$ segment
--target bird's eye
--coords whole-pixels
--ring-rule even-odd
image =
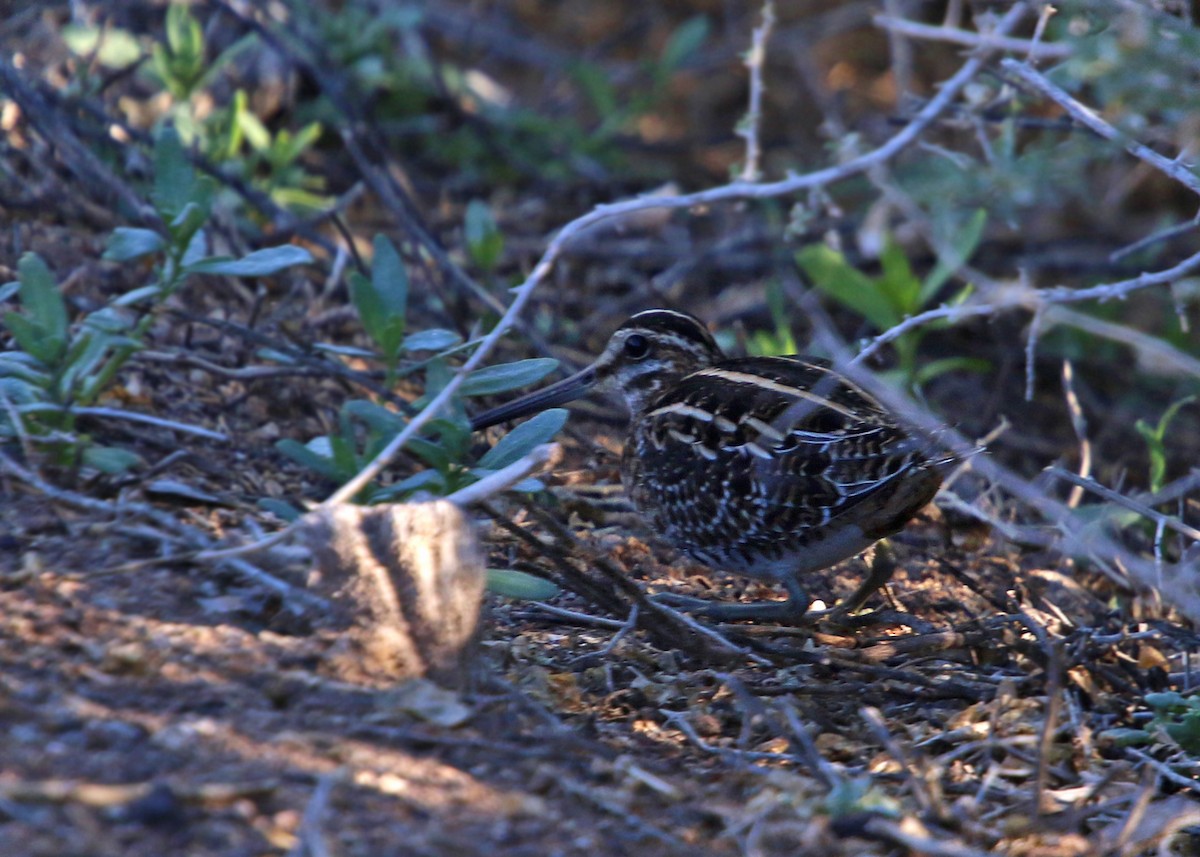
[[[624,352],[627,357],[634,360],[640,360],[644,358],[649,354],[650,348],[649,342],[645,336],[635,333],[627,337],[624,344]]]

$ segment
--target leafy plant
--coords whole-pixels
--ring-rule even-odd
[[[207,113],[196,108],[198,95],[209,92],[215,79],[243,52],[255,46],[258,37],[250,33],[212,58],[203,27],[188,5],[173,2],[166,10],[163,40],[151,44],[145,74],[170,94],[172,102],[160,124],[173,126],[187,145],[197,145],[207,156],[268,194],[279,205],[304,211],[324,208],[328,203],[321,177],[309,174],[299,161],[321,136],[322,126],[314,121],[293,132],[283,128],[273,132],[249,110],[246,92],[238,88],[228,107]],[[71,24],[64,32],[64,39],[75,54],[95,58],[102,64],[117,68],[134,67],[146,53],[133,33],[118,29]],[[90,85],[85,79],[79,88],[87,91]],[[87,75],[86,64],[80,74]]]
[[[504,236],[498,227],[489,207],[481,200],[476,199],[469,202],[466,208],[464,219],[464,236],[467,252],[472,262],[486,274],[492,276],[503,255],[504,247]]]
[[[766,292],[766,303],[774,326],[774,330],[758,330],[751,334],[746,349],[753,355],[796,355],[798,351],[789,319],[782,289],[778,281],[774,280],[768,284]]]
[[[173,128],[159,134],[155,152],[155,178],[151,199],[167,226],[165,235],[146,228],[117,228],[103,257],[117,262],[156,257],[151,282],[119,297],[106,306],[86,314],[74,326],[50,269],[36,254],[25,254],[18,265],[19,281],[0,289],[0,299],[19,296],[22,312],[8,311],[2,320],[16,347],[0,353],[0,392],[9,405],[0,410],[0,436],[29,438],[58,467],[90,466],[114,474],[137,464],[137,456],[125,450],[99,445],[75,431],[79,409],[93,405],[108,389],[122,367],[141,346],[158,307],[192,275],[265,276],[312,259],[305,249],[288,245],[256,251],[240,258],[208,256],[204,227],[210,214],[211,185],[196,175]]]
[[[880,332],[886,331],[925,309],[933,302],[952,274],[974,251],[982,235],[986,214],[981,211],[976,214],[951,241],[952,258],[943,258],[923,280],[915,275],[901,247],[889,239],[880,257],[882,272],[878,277],[871,277],[853,268],[841,253],[823,244],[810,245],[796,254],[797,261],[815,287],[849,309],[859,314]],[[917,359],[920,343],[929,331],[948,327],[948,321],[931,323],[906,332],[893,341],[898,359],[898,373],[914,389],[949,370],[986,370],[986,365],[975,359],[963,357],[944,358],[919,366]],[[968,285],[952,298],[951,303],[959,303],[971,293]]]
[[[141,346],[139,341],[127,335],[132,322],[127,314],[106,307],[89,314],[75,330],[70,325],[67,309],[49,267],[34,253],[25,253],[19,262],[17,287],[23,312],[6,312],[3,321],[18,348],[0,353],[0,394],[6,406],[0,413],[0,437],[27,437],[35,442],[55,466],[72,467],[82,463],[113,474],[138,463],[138,456],[123,450],[92,444],[88,438],[76,434],[77,408],[93,404],[126,359]]]
[[[165,42],[156,43],[151,50],[153,68],[168,91],[178,100],[187,100],[200,89],[209,73],[203,29],[186,5],[174,3],[168,7],[165,20]]]
[[[554,438],[566,420],[566,410],[558,409],[545,412],[509,433],[477,462],[469,465],[471,433],[461,399],[508,392],[540,381],[557,367],[555,359],[535,358],[486,367],[472,372],[464,381],[449,415],[430,422],[425,436],[413,439],[407,449],[427,467],[407,478],[387,486],[370,485],[358,499],[367,503],[404,500],[419,492],[445,496],[517,460],[537,446]],[[421,369],[425,371],[425,392],[413,405],[422,407],[448,383],[453,374],[448,360],[460,352],[473,348],[477,342],[463,342],[455,332],[438,328],[410,332],[407,318],[409,281],[403,261],[392,243],[382,234],[374,240],[374,259],[370,277],[355,273],[349,276],[351,301],[375,350],[337,346],[320,346],[330,352],[379,362],[384,368],[388,385]],[[277,442],[279,452],[334,483],[348,482],[407,425],[407,418],[374,401],[356,398],[339,409],[337,431],[302,444],[289,438]],[[539,490],[541,486],[536,480],[525,480],[516,490]],[[433,356],[420,360],[414,359],[414,352],[432,352]]]
[[[326,207],[330,200],[323,194],[324,182],[321,177],[310,174],[300,161],[320,138],[324,130],[319,122],[311,122],[294,133],[286,129],[271,132],[249,108],[246,91],[239,89],[234,94],[231,104],[226,110],[218,112],[204,127],[201,142],[206,152],[214,162],[225,165],[263,191],[282,207],[303,211],[314,211]]]
[[[1149,721],[1144,727],[1125,727],[1107,730],[1103,735],[1121,746],[1152,744],[1158,739],[1161,731],[1191,756],[1200,756],[1200,696],[1194,694],[1186,696],[1177,692],[1170,691],[1146,694],[1145,701],[1152,711]]]
[[[1146,442],[1150,460],[1149,482],[1151,493],[1158,493],[1164,485],[1167,467],[1167,453],[1165,439],[1167,429],[1181,408],[1195,401],[1197,396],[1189,396],[1170,405],[1163,414],[1156,425],[1152,426],[1143,419],[1137,420],[1135,427]]]
[[[594,140],[608,140],[620,132],[626,131],[635,120],[658,107],[666,95],[668,85],[673,75],[681,69],[684,63],[700,49],[707,38],[709,27],[707,17],[695,16],[681,23],[671,34],[658,57],[645,63],[644,70],[650,84],[640,88],[631,95],[621,94],[604,68],[581,61],[572,70],[572,76],[588,98],[600,121],[592,133]]]

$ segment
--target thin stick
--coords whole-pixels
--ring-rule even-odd
[[[1077,122],[1104,139],[1119,143],[1131,154],[1196,193],[1200,195],[1200,179],[1187,164],[1164,157],[1148,147],[1134,140],[1129,139],[1090,108],[1075,99],[1027,63],[1007,58],[1000,61],[1001,67],[1012,74],[1040,94],[1058,104]]]
[[[1073,367],[1069,360],[1064,360],[1062,374],[1064,395],[1070,416],[1073,429],[1080,443],[1080,462],[1078,474],[1081,479],[1089,479],[1091,475],[1092,449],[1087,433],[1087,421],[1073,383]],[[1085,491],[1082,486],[1076,485],[1067,499],[1067,506],[1073,509],[1077,508]]]
[[[1072,46],[1065,44],[1047,44],[1021,38],[997,36],[991,33],[983,33],[949,27],[945,25],[931,25],[883,14],[875,16],[872,20],[876,26],[913,38],[957,44],[975,49],[986,48],[1023,54],[1032,59],[1066,59],[1075,52]]]
[[[77,415],[142,423],[204,438],[224,442],[230,439],[226,434],[200,427],[161,418],[152,415],[106,407],[71,407],[70,412]]]
[[[556,443],[541,444],[519,460],[449,495],[445,499],[464,507],[477,503],[503,491],[526,478],[530,473],[541,468],[550,462],[560,460],[562,456],[561,446]]]
[[[1022,309],[1034,311],[1043,304],[1065,304],[1096,300],[1105,301],[1124,298],[1136,291],[1155,286],[1171,284],[1200,268],[1200,250],[1170,268],[1107,284],[1081,289],[1058,287],[1040,290],[1028,287],[1016,286],[992,296],[985,302],[940,307],[914,315],[877,336],[852,359],[855,364],[860,363],[878,352],[882,347],[916,328],[937,320],[949,320],[952,324],[974,317],[994,315],[1005,309]]]
[[[1109,501],[1125,507],[1193,540],[1200,541],[1200,530],[1193,527],[1172,516],[1166,515],[1155,510],[1133,498],[1122,494],[1089,478],[1084,478],[1058,467],[1052,467],[1045,472],[1050,475],[1057,476],[1096,494]]]
[[[776,21],[773,0],[764,0],[761,16],[761,24],[753,30],[751,47],[744,61],[750,75],[748,111],[735,132],[746,140],[746,160],[740,177],[743,182],[757,182],[761,177],[760,161],[761,151],[759,136],[762,99],[765,88],[763,81],[763,68],[766,56],[766,46]]]

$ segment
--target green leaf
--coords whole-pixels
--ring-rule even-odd
[[[484,271],[492,271],[498,263],[502,255],[504,246],[504,236],[499,230],[488,205],[481,200],[473,199],[468,205],[465,212],[464,235],[468,252],[473,262]]]
[[[205,72],[205,51],[203,30],[186,5],[174,2],[168,9],[165,22],[166,44],[159,43],[154,45],[152,53],[155,69],[173,96],[181,100],[191,96]]]
[[[309,250],[293,245],[281,245],[255,251],[240,259],[220,258],[206,259],[188,266],[187,272],[195,274],[210,274],[246,277],[268,276],[292,266],[310,264],[314,261]]]
[[[445,479],[436,469],[425,469],[417,472],[399,482],[381,489],[372,498],[373,502],[390,502],[406,498],[416,491],[426,491],[432,494],[441,496],[447,493]]]
[[[474,371],[465,379],[459,389],[459,394],[464,397],[490,395],[509,391],[531,385],[543,379],[557,368],[559,362],[552,358],[530,358],[509,363],[492,366]]]
[[[1165,435],[1169,425],[1181,408],[1196,400],[1197,396],[1189,396],[1174,403],[1164,412],[1157,425],[1152,427],[1142,419],[1136,420],[1135,427],[1146,442],[1150,459],[1150,487],[1152,492],[1156,493],[1161,489],[1165,479],[1167,467],[1167,452],[1165,442]]]
[[[152,198],[156,207],[166,220],[172,221],[197,194],[197,182],[195,172],[188,158],[179,134],[174,127],[166,126],[159,133],[154,152],[155,174]]]
[[[901,246],[889,237],[880,258],[882,275],[877,281],[878,286],[889,299],[898,320],[917,311],[921,284],[913,272],[910,263]]]
[[[43,381],[30,382],[25,379],[15,376],[0,374],[0,392],[20,411],[20,406],[42,401],[47,383]],[[6,417],[7,408],[0,408],[0,421]]]
[[[390,361],[399,355],[403,343],[405,330],[409,281],[402,259],[392,243],[384,235],[377,235],[374,242],[374,255],[371,280],[356,274],[350,275],[351,299],[368,334]]]
[[[25,252],[18,263],[21,302],[33,323],[44,331],[47,336],[66,341],[69,321],[65,304],[52,274],[42,259],[33,252]]]
[[[982,238],[987,221],[987,211],[979,208],[950,241],[951,249],[949,256],[939,258],[934,268],[927,277],[921,287],[918,301],[920,307],[926,306],[935,296],[949,278],[973,256]]]
[[[1200,753],[1200,711],[1193,711],[1184,715],[1178,723],[1166,723],[1164,727],[1167,734],[1189,753],[1194,755]]]
[[[1148,744],[1152,742],[1153,738],[1146,730],[1133,728],[1120,727],[1101,731],[1098,736],[1102,740],[1112,741],[1117,747],[1125,747]]]
[[[890,302],[875,282],[848,264],[841,254],[822,244],[815,244],[800,250],[795,258],[815,287],[848,308],[861,315],[879,330],[885,330],[893,326],[901,320]]]
[[[168,228],[176,246],[188,246],[207,220],[210,214],[206,199],[203,203],[193,200],[189,200],[169,223]]]
[[[1158,715],[1175,710],[1189,708],[1189,698],[1175,691],[1165,691],[1148,693],[1144,697],[1145,703],[1150,707],[1155,709]]]
[[[11,281],[0,286],[0,303],[6,302],[10,300],[18,294],[20,287],[19,281]]]
[[[918,387],[945,373],[952,371],[963,371],[979,373],[985,373],[990,370],[991,366],[990,362],[983,358],[976,358],[959,356],[934,360],[920,367],[914,375],[913,384]]]
[[[619,110],[619,98],[616,90],[605,71],[593,63],[581,62],[571,66],[569,70],[570,75],[583,90],[595,112],[602,117],[610,117]]]
[[[66,24],[59,32],[70,51],[78,56],[90,56],[94,54],[101,65],[111,68],[123,68],[131,65],[139,60],[144,54],[135,36],[127,30],[115,28],[104,28],[75,24]]]
[[[408,451],[424,463],[438,471],[444,473],[449,470],[455,459],[438,443],[422,437],[412,437],[408,443]]]
[[[116,447],[96,446],[87,446],[82,453],[82,457],[84,464],[110,475],[119,475],[142,463],[143,459],[134,452]]]
[[[257,506],[261,509],[269,513],[274,515],[287,523],[291,523],[299,519],[303,513],[285,501],[274,498],[260,498],[257,502]]]
[[[301,444],[293,439],[285,438],[277,441],[274,446],[284,456],[329,480],[338,481],[341,472],[335,463],[331,454],[324,454],[316,449],[313,441],[320,440],[325,442],[319,445],[329,450],[328,438],[322,437],[312,441],[307,445]]]
[[[663,50],[660,61],[666,72],[674,71],[699,50],[707,38],[709,26],[707,16],[697,15],[684,22],[672,33]]]
[[[406,425],[405,419],[398,414],[376,403],[366,400],[351,400],[342,405],[341,412],[347,416],[358,420],[367,425],[373,433],[386,435],[388,440],[400,432]]]
[[[140,228],[118,227],[110,237],[102,257],[107,260],[121,262],[139,258],[152,254],[162,252],[165,248],[165,243],[161,235],[153,230]]]
[[[208,258],[207,238],[205,230],[199,229],[192,235],[182,256],[179,261],[180,266],[185,269]]]
[[[388,238],[381,234],[376,236],[373,243],[374,251],[371,281],[386,316],[401,318],[406,317],[409,285],[408,275],[401,256]]]
[[[477,462],[479,467],[497,470],[517,461],[538,446],[552,440],[561,430],[567,419],[569,411],[562,408],[553,408],[542,412],[520,424],[505,436]]]
[[[32,355],[24,351],[0,352],[0,378],[16,378],[38,387],[44,388],[49,385],[50,377],[44,370],[44,364]]]
[[[144,300],[157,297],[163,292],[162,287],[157,283],[137,288],[124,294],[112,301],[114,307],[130,306]]]
[[[403,341],[403,351],[407,353],[419,351],[438,351],[458,345],[461,341],[461,337],[452,331],[444,329],[434,328],[410,334]]]
[[[240,131],[245,137],[253,150],[260,153],[269,150],[271,143],[271,137],[270,132],[258,117],[248,110],[242,109],[237,114],[236,120]]]
[[[4,315],[4,323],[20,348],[44,364],[50,366],[57,364],[66,346],[65,340],[48,337],[41,328],[35,325],[27,318],[17,313],[9,312]]]
[[[549,581],[518,570],[489,568],[487,572],[487,590],[502,596],[522,600],[543,601],[556,596],[561,592],[561,588]]]

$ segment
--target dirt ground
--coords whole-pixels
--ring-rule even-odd
[[[334,487],[277,452],[280,437],[305,441],[332,430],[344,400],[365,395],[345,369],[382,381],[369,361],[332,359],[312,342],[364,345],[362,331],[319,241],[265,231],[314,249],[319,264],[255,282],[213,277],[172,297],[102,403],[221,433],[221,441],[136,422],[84,417],[77,430],[138,455],[143,464],[122,476],[58,469],[6,441],[0,492],[0,855],[18,857],[469,855],[907,855],[1057,857],[1200,853],[1200,762],[1152,721],[1146,694],[1194,688],[1196,633],[1172,607],[1048,546],[1015,542],[941,498],[892,542],[898,573],[859,619],[786,626],[747,623],[647,626],[580,594],[590,586],[617,593],[614,574],[651,593],[666,591],[727,601],[781,597],[774,588],[687,563],[613,501],[623,432],[619,410],[594,401],[580,406],[563,437],[565,455],[534,500],[509,496],[472,511],[491,565],[555,580],[563,591],[546,605],[489,594],[470,682],[460,694],[423,681],[401,683],[362,675],[336,656],[341,640],[320,607],[302,598],[313,564],[301,551],[270,573],[292,588],[283,593],[232,563],[196,562],[193,552],[281,527],[259,501],[317,502]],[[680,303],[745,335],[764,328],[777,215],[733,207],[599,232],[562,263],[523,333],[504,345],[505,360],[541,351],[580,363],[632,309]],[[32,128],[14,107],[1,118],[7,196],[0,197],[0,284],[14,278],[21,253],[33,250],[47,260],[76,314],[144,284],[149,267],[101,261],[109,233],[126,219],[65,142]],[[1066,346],[1039,359],[1033,400],[1026,401],[1022,325],[1002,318],[929,338],[931,355],[986,358],[985,375],[947,374],[925,388],[926,399],[969,437],[1009,424],[989,453],[1031,479],[1053,463],[1077,464],[1078,442],[1057,383]],[[620,181],[541,179],[498,189],[436,161],[398,155],[389,167],[412,193],[459,264],[463,199],[488,196],[508,237],[506,266],[525,272],[564,215],[621,192]],[[1100,361],[1078,360],[1102,482],[1142,478],[1148,459],[1133,423],[1176,399],[1179,387],[1144,382],[1133,360]],[[724,180],[740,143],[731,132],[653,146],[655,128],[723,116],[745,88],[685,83],[684,98],[641,126],[642,156],[695,184]],[[47,3],[14,13],[0,29],[5,63],[30,78],[61,86],[77,71],[56,36],[71,4]],[[464,333],[486,310],[438,278],[428,256],[405,246],[414,264],[413,326],[450,320]],[[345,205],[351,245],[365,252],[375,231],[405,228],[371,188]],[[530,52],[505,54],[514,87],[538,78],[538,62],[563,62],[554,40],[573,26],[566,4]],[[817,576],[811,592],[829,605],[855,588],[869,561],[859,556]],[[313,165],[339,193],[358,181],[343,143],[326,142]],[[1200,450],[1194,414],[1185,412],[1171,475]],[[158,27],[159,6],[134,3],[113,20],[124,28]],[[697,262],[687,295],[653,278],[681,259]],[[968,504],[990,490],[968,467],[947,489]],[[699,77],[738,60],[724,41],[691,70]],[[264,236],[233,217],[218,228],[233,247]],[[875,108],[892,90],[862,84],[853,109]],[[864,54],[850,54],[854,72],[878,83],[887,76]],[[143,192],[133,141],[119,174]],[[434,46],[460,37],[448,3]],[[262,358],[263,347],[305,355],[289,367]],[[1016,503],[996,501],[996,520],[1026,522]],[[862,334],[861,319],[833,312],[848,339]],[[538,4],[515,4],[504,20],[536,18]],[[417,462],[402,457],[385,482],[409,476]],[[1004,239],[984,247],[985,263],[1007,257]],[[66,100],[46,107],[54,116],[81,116]],[[1136,299],[1126,304],[1129,319],[1154,310]],[[1196,501],[1182,498],[1179,515],[1195,522]],[[322,241],[341,241],[337,228],[320,223]],[[411,402],[422,391],[401,383],[397,396]],[[95,101],[116,110],[116,97],[106,89]],[[846,44],[832,35],[818,58]],[[310,69],[298,88],[322,85]],[[1065,225],[1045,236],[1070,242]],[[866,6],[843,5],[866,22]]]

